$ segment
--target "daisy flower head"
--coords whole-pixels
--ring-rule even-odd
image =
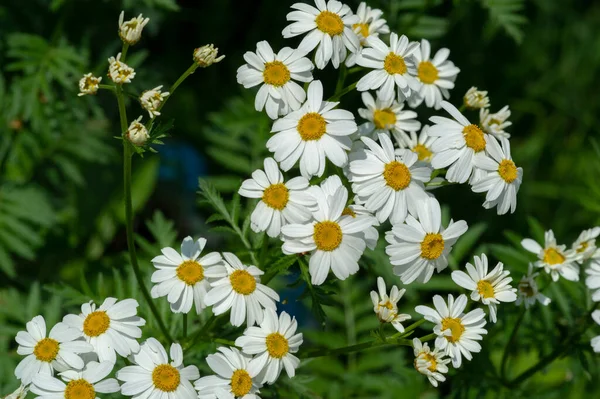
[[[374,213],[381,224],[389,218],[391,224],[398,224],[404,221],[408,213],[417,214],[417,204],[428,197],[424,189],[424,184],[430,180],[432,169],[426,164],[418,162],[418,155],[409,150],[395,151],[391,140],[387,135],[379,133],[379,144],[367,137],[360,139],[368,146],[365,150],[366,158],[353,161],[350,165],[350,179],[357,202],[364,205],[366,209]]]
[[[420,50],[413,53],[415,61],[416,71],[416,78],[421,83],[421,87],[413,96],[415,97],[410,105],[414,107],[419,105],[424,101],[427,107],[431,108],[440,109],[442,100],[450,97],[449,90],[454,88],[454,82],[460,70],[452,62],[447,59],[450,53],[447,48],[443,48],[437,51],[435,55],[431,58],[431,50],[430,43],[425,39],[421,40]]]
[[[260,276],[265,273],[253,265],[245,266],[234,253],[223,252],[224,266],[217,266],[220,270],[219,278],[211,283],[211,289],[205,297],[206,305],[213,306],[212,310],[215,315],[220,315],[231,309],[230,321],[233,326],[241,326],[246,320],[248,327],[261,322],[263,318],[263,309],[275,309],[279,296],[274,290],[260,283]]]
[[[272,158],[265,158],[264,163],[264,170],[257,170],[252,173],[252,179],[248,179],[243,182],[238,192],[243,197],[260,199],[251,215],[251,227],[254,232],[266,231],[270,237],[279,237],[282,226],[289,223],[304,223],[312,217],[309,208],[315,205],[313,197],[306,192],[310,182],[304,177],[299,176],[291,179],[286,183],[276,161]]]
[[[429,281],[434,271],[440,272],[448,266],[448,256],[453,246],[461,235],[467,231],[467,223],[463,221],[454,222],[451,220],[447,228],[443,228],[441,222],[441,211],[439,203],[435,198],[431,197],[417,203],[417,220],[412,215],[408,215],[404,224],[395,225],[390,232],[386,233],[386,239],[389,244],[386,248],[386,252],[390,258],[390,262],[394,267],[394,274],[400,276],[403,284],[409,284],[416,280],[425,283]]]
[[[600,233],[600,227],[595,227],[590,229],[582,231],[576,241],[572,244],[572,248],[580,257],[578,263],[582,264],[587,260],[591,258],[596,252],[596,240]],[[600,258],[600,253],[598,253],[596,258]]]
[[[284,311],[280,313],[278,317],[274,309],[265,309],[263,320],[258,327],[248,327],[241,336],[236,339],[235,345],[242,348],[243,353],[254,356],[248,366],[248,374],[255,375],[260,382],[271,384],[277,379],[284,368],[290,378],[294,377],[296,368],[300,365],[300,360],[292,354],[297,352],[303,341],[303,333],[296,333],[297,327],[297,320]]]
[[[93,73],[87,73],[80,79],[79,84],[80,93],[78,93],[78,96],[91,95],[95,95],[99,87],[102,77],[96,77],[91,74]]]
[[[237,69],[237,81],[247,89],[261,84],[255,99],[255,110],[262,111],[265,107],[268,116],[272,119],[277,119],[278,115],[285,115],[292,111],[297,110],[306,99],[306,94],[304,90],[296,81],[309,82],[313,80],[312,71],[314,67],[311,61],[305,57],[303,52],[286,47],[275,54],[268,42],[262,41],[257,43],[257,48],[256,52],[247,51],[244,55],[245,64]]]
[[[109,65],[109,70],[108,75],[113,82],[119,84],[127,83],[131,83],[131,80],[135,77],[136,73],[135,70],[123,62],[120,61],[121,53],[117,53],[119,54],[115,57],[111,57],[108,59]]]
[[[124,22],[124,11],[122,11],[119,17],[119,35],[122,41],[130,45],[134,45],[140,40],[143,28],[146,26],[149,21],[149,18],[143,18],[142,14],[128,21]]]
[[[517,195],[522,181],[523,171],[521,167],[517,167],[512,159],[509,141],[504,138],[500,139],[500,144],[493,136],[487,136],[487,142],[486,151],[489,156],[485,157],[475,157],[474,161],[477,168],[486,172],[479,177],[472,186],[472,190],[477,193],[486,192],[486,197],[482,207],[489,209],[497,206],[497,214],[502,215],[508,212],[514,213],[517,205]]]
[[[348,192],[345,187],[339,186],[333,195],[328,195],[323,191],[312,190],[317,202],[317,207],[313,212],[313,220],[303,224],[290,224],[283,227],[282,232],[284,237],[283,252],[287,254],[310,252],[309,269],[312,285],[319,285],[323,283],[331,270],[338,279],[343,280],[356,273],[359,269],[358,261],[366,247],[365,236],[365,231],[373,225],[374,219],[370,216],[352,216],[343,214],[348,198]]]
[[[136,120],[132,121],[128,129],[125,133],[125,138],[133,144],[137,146],[144,145],[149,138],[150,138],[149,134],[145,125],[140,122],[142,119],[142,115],[136,119]]]
[[[275,133],[267,142],[267,148],[274,153],[274,159],[279,162],[282,170],[289,171],[299,159],[301,175],[308,179],[312,176],[321,176],[324,172],[327,158],[336,166],[343,167],[348,161],[347,151],[351,148],[352,142],[349,136],[358,130],[352,112],[334,108],[340,103],[323,101],[323,87],[321,81],[312,81],[308,87],[307,100],[300,108],[275,121],[271,131]]]
[[[205,68],[215,63],[222,61],[225,57],[225,55],[218,56],[218,48],[215,48],[213,44],[208,44],[195,49],[193,53],[193,59],[199,67]]]
[[[487,91],[480,91],[475,87],[471,87],[465,94],[463,98],[463,102],[466,108],[471,109],[476,109],[487,108],[490,106],[490,102]]]
[[[592,294],[592,300],[596,302],[600,302],[600,263],[596,259],[589,263],[589,267],[585,271],[587,275],[585,283],[589,290],[596,290]]]
[[[417,154],[419,161],[430,163],[434,153],[432,149],[433,144],[437,139],[437,137],[432,137],[428,135],[429,125],[424,125],[421,130],[418,136],[417,136],[416,132],[410,132],[410,136],[405,142],[402,146],[403,148],[405,146],[413,152]]]
[[[28,385],[36,374],[52,375],[54,370],[63,371],[70,369],[80,369],[84,367],[84,362],[78,354],[91,352],[94,348],[89,344],[81,340],[81,332],[63,323],[57,323],[50,331],[48,336],[45,319],[41,316],[35,316],[32,320],[26,323],[26,331],[19,331],[15,337],[18,344],[17,353],[26,357],[18,364],[15,370],[15,375],[24,385]]]
[[[526,309],[533,305],[534,305],[536,301],[540,302],[544,306],[548,306],[551,301],[551,299],[542,294],[539,290],[535,279],[540,273],[533,273],[533,264],[530,262],[527,275],[523,276],[517,286],[518,297],[515,303],[518,307],[524,302]]]
[[[166,296],[172,312],[177,313],[189,313],[194,304],[198,315],[206,307],[205,297],[210,287],[208,279],[220,277],[223,271],[221,255],[215,251],[201,256],[207,241],[204,237],[195,241],[189,236],[182,241],[179,254],[175,249],[168,247],[161,249],[162,254],[152,259],[152,263],[156,269],[151,278],[152,282],[157,284],[152,287],[151,294],[153,298],[157,298]]]
[[[508,139],[511,135],[504,130],[513,124],[507,120],[511,114],[508,104],[499,111],[495,113],[490,113],[489,109],[480,108],[480,125],[485,132],[494,136],[497,138],[504,138]]]
[[[571,281],[579,281],[579,268],[576,262],[581,258],[574,250],[566,250],[566,245],[557,245],[553,230],[545,231],[545,242],[543,247],[535,241],[528,238],[521,241],[521,245],[528,251],[537,255],[539,260],[534,263],[536,267],[544,268],[547,273],[551,276],[553,281],[557,281],[560,276]]]
[[[597,336],[591,339],[591,345],[593,348],[594,352],[599,353],[600,353],[600,336]],[[592,313],[592,317],[596,324],[600,325],[600,310],[596,310]]]
[[[117,352],[122,358],[139,351],[140,346],[136,338],[141,338],[141,331],[140,326],[144,326],[146,322],[143,318],[137,316],[138,302],[132,298],[119,301],[115,298],[107,297],[98,309],[92,301],[81,306],[82,313],[78,315],[68,314],[63,318],[63,322],[81,332],[86,341],[90,343],[100,362],[109,361],[115,364]]]
[[[381,98],[389,99],[394,97],[396,85],[404,97],[408,98],[413,91],[419,91],[422,85],[416,78],[415,54],[419,48],[419,42],[409,42],[408,38],[403,35],[399,37],[396,33],[391,33],[389,46],[377,37],[371,37],[367,39],[368,48],[364,48],[357,57],[356,62],[360,66],[374,69],[359,80],[356,87],[358,91],[375,90],[379,89]]]
[[[369,7],[365,2],[361,2],[358,7],[356,14],[359,18],[358,22],[352,25],[353,30],[358,36],[360,40],[360,49],[366,44],[366,39],[372,36],[377,37],[381,34],[389,34],[390,30],[385,19],[381,18],[383,14],[383,11]],[[356,65],[356,57],[358,53],[350,53],[346,60],[346,66],[349,67]]]
[[[453,295],[449,294],[447,304],[440,295],[435,295],[433,298],[435,309],[426,306],[420,305],[415,308],[416,312],[422,314],[426,320],[436,324],[433,331],[438,335],[435,342],[435,347],[444,351],[452,360],[453,367],[457,368],[461,366],[463,356],[468,360],[472,359],[471,353],[477,353],[481,351],[481,346],[477,341],[482,340],[482,335],[487,334],[487,330],[484,327],[486,323],[484,310],[478,308],[471,311],[467,314],[463,313],[467,303],[467,297],[463,294],[458,297],[455,302]]]
[[[206,376],[201,378],[194,383],[199,399],[230,398],[259,399],[258,393],[262,385],[249,370],[249,364],[252,357],[241,352],[237,348],[218,347],[219,353],[208,355],[206,359],[207,364],[217,375]]]
[[[61,380],[50,375],[38,374],[33,380],[31,391],[42,399],[55,399],[59,398],[72,399],[94,399],[98,393],[113,393],[121,391],[118,381],[113,378],[106,378],[113,369],[114,364],[108,361],[100,363],[91,360],[82,371],[70,370],[60,373]]]
[[[21,385],[15,390],[15,391],[8,395],[3,398],[5,399],[25,399],[29,391],[29,386]]]
[[[432,351],[426,342],[422,343],[418,338],[414,338],[413,341],[414,354],[415,358],[414,363],[415,368],[422,374],[426,375],[433,386],[437,387],[439,382],[444,382],[446,379],[443,374],[448,372],[447,364],[452,360],[445,358],[445,354],[436,347]]]
[[[452,272],[451,276],[453,281],[458,285],[468,290],[472,290],[471,297],[472,301],[480,301],[489,307],[490,313],[490,320],[495,324],[497,320],[497,311],[496,306],[501,302],[513,302],[517,300],[516,289],[510,285],[511,279],[509,270],[503,270],[503,263],[499,262],[493,270],[488,273],[488,262],[486,254],[482,254],[481,257],[475,256],[474,259],[475,267],[470,263],[465,264],[468,274],[463,271],[457,270]]]
[[[140,102],[143,108],[148,112],[151,119],[161,114],[158,110],[165,99],[171,93],[167,92],[160,92],[163,86],[161,85],[149,90],[144,91],[140,97]]]
[[[175,398],[180,399],[194,399],[198,397],[191,381],[196,380],[200,377],[198,369],[195,365],[184,367],[183,362],[183,352],[180,344],[176,343],[171,344],[169,356],[160,342],[153,338],[148,338],[141,346],[139,352],[129,357],[133,365],[124,367],[117,372],[116,378],[124,383],[121,387],[121,394],[135,398],[152,399]]]
[[[433,145],[435,154],[432,159],[432,166],[436,169],[442,169],[448,167],[446,178],[449,182],[464,183],[470,178],[475,168],[475,159],[486,156],[486,149],[487,135],[476,125],[470,123],[450,102],[442,101],[441,105],[454,119],[437,116],[430,117],[430,121],[435,124],[428,129],[429,136],[439,137]]]
[[[359,17],[353,14],[350,7],[336,0],[315,0],[316,8],[305,3],[295,3],[290,7],[296,10],[287,14],[286,19],[293,22],[282,31],[283,38],[290,38],[306,33],[298,48],[304,55],[316,48],[315,63],[318,68],[323,69],[331,61],[335,69],[346,59],[347,50],[354,53],[360,49],[360,41],[358,36],[353,30],[353,26],[359,22]]]
[[[394,328],[401,333],[404,332],[404,328],[401,323],[411,318],[411,316],[407,314],[399,314],[397,304],[407,290],[403,289],[399,290],[397,286],[393,284],[388,297],[386,286],[383,278],[378,276],[377,281],[378,292],[372,290],[370,294],[374,307],[374,311],[381,323],[391,323]]]

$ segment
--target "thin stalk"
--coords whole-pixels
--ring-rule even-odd
[[[187,314],[185,313],[183,313],[183,319],[182,317],[183,327],[183,338],[184,340],[187,336],[187,331],[188,325]]]
[[[508,359],[509,349],[513,345],[515,338],[516,340],[517,333],[519,329],[526,312],[526,308],[524,305],[514,326],[508,341],[504,349],[500,370],[501,378],[505,380],[506,374],[506,367]]]
[[[399,338],[407,336],[410,332],[414,330],[422,324],[426,322],[426,320],[424,319],[420,319],[414,323],[409,326],[405,328],[404,332],[401,333],[399,332],[393,335],[392,338]]]
[[[344,347],[333,349],[328,349],[318,348],[310,350],[300,353],[299,357],[304,358],[314,358],[327,356],[349,354],[349,353],[358,352],[369,349],[378,347],[398,345],[408,346],[412,346],[411,341],[407,340],[396,340],[398,341],[391,342],[369,341],[364,343],[352,345]]]
[[[422,342],[430,341],[431,340],[437,338],[438,335],[434,333],[430,333],[432,334],[429,334],[418,339]]]
[[[120,62],[124,62],[126,57],[129,46],[130,45],[124,42],[122,48],[121,53]]]
[[[213,314],[212,314],[210,318],[206,322],[192,337],[189,341],[184,350],[184,354],[186,352],[192,347],[196,344],[197,340],[203,336],[206,336],[212,327],[217,318],[217,316]]]
[[[346,66],[343,62],[339,69],[339,73],[337,83],[336,82],[335,94],[338,94],[343,89],[345,80],[347,75],[347,68]]]
[[[355,89],[358,82],[355,82],[350,85],[341,90],[341,91],[330,98],[326,101],[337,101],[346,94],[350,92]]]

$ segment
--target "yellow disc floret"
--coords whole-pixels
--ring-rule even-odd
[[[306,114],[300,119],[298,124],[297,129],[301,137],[304,141],[317,140],[321,138],[326,132],[326,121],[320,114],[315,112],[311,112]]]
[[[396,161],[391,162],[386,164],[384,168],[383,176],[388,186],[397,191],[402,190],[408,187],[411,181],[411,175],[410,171],[406,165],[400,162]]]
[[[314,230],[313,237],[315,244],[319,250],[326,251],[332,251],[336,249],[341,244],[342,240],[342,232],[341,228],[338,223],[331,221],[322,221],[324,222],[319,222],[314,225]]]
[[[87,381],[83,379],[69,381],[65,389],[64,394],[64,399],[96,399],[95,390],[92,384]]]
[[[287,339],[281,334],[276,332],[269,334],[266,338],[266,344],[267,350],[270,356],[276,358],[282,358],[288,353],[289,349],[289,345]]]
[[[498,169],[498,172],[501,178],[507,183],[511,183],[518,178],[518,173],[517,168],[515,164],[512,160],[505,159],[500,162]]]
[[[105,333],[108,329],[110,325],[110,319],[105,311],[94,311],[88,315],[84,321],[83,326],[83,330],[84,334],[90,337],[96,337],[100,335]]]
[[[442,332],[450,328],[451,335],[445,337],[449,342],[454,343],[458,341],[464,332],[465,328],[460,318],[452,318],[448,317],[443,319],[442,320]]]
[[[177,267],[176,271],[177,277],[188,285],[192,286],[204,279],[204,271],[202,266],[197,262],[193,260],[186,260]]]
[[[265,83],[273,86],[280,87],[286,84],[290,79],[290,72],[286,65],[279,61],[272,61],[264,64],[263,78]]]
[[[289,199],[289,191],[287,187],[282,183],[276,183],[278,184],[273,184],[266,188],[263,193],[262,200],[265,204],[271,208],[278,210],[283,210],[287,204]]]
[[[156,366],[152,373],[152,380],[155,387],[159,390],[166,392],[172,392],[176,390],[179,386],[180,382],[180,375],[179,370],[172,366],[168,364],[163,364]]]
[[[463,130],[463,135],[465,139],[466,146],[472,149],[476,152],[484,151],[486,144],[484,136],[482,130],[477,126],[472,124],[467,126]]]
[[[38,341],[34,348],[33,353],[36,358],[41,361],[46,362],[50,362],[54,361],[58,354],[59,350],[59,342],[53,339],[49,338],[43,338],[42,340]]]
[[[231,390],[235,397],[242,397],[250,392],[252,385],[252,379],[247,371],[243,369],[239,369],[234,371],[231,379]]]
[[[421,243],[421,257],[430,260],[434,260],[438,258],[442,254],[445,245],[444,240],[441,234],[437,233],[427,233],[422,242]]]
[[[384,70],[391,75],[396,74],[405,74],[407,71],[407,67],[404,58],[394,53],[389,53],[386,57],[384,61]]]
[[[254,292],[256,288],[256,281],[255,277],[245,270],[235,270],[229,277],[233,290],[238,293],[244,295],[248,295]]]
[[[344,24],[340,16],[330,11],[323,11],[317,16],[315,21],[318,29],[325,33],[329,34],[331,36],[339,35],[343,33],[344,28]]]
[[[417,70],[419,80],[425,84],[433,84],[439,77],[439,73],[437,69],[430,61],[424,61],[419,63]]]

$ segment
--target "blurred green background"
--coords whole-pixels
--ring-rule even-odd
[[[172,245],[188,234],[212,237],[213,250],[231,250],[232,237],[209,231],[205,222],[211,211],[197,204],[198,177],[206,178],[229,199],[242,180],[263,163],[271,121],[253,110],[253,90],[245,91],[234,78],[245,51],[255,50],[256,42],[267,39],[274,49],[299,44],[299,40],[281,38],[291,0],[122,0],[0,0],[0,394],[6,394],[17,384],[11,374],[18,359],[14,336],[32,316],[42,313],[55,323],[87,298],[99,299],[107,295],[137,295],[124,254],[126,247],[122,205],[121,149],[116,101],[109,92],[77,98],[79,77],[88,71],[106,78],[107,59],[121,49],[116,23],[123,8],[127,19],[141,13],[150,19],[140,43],[130,49],[127,62],[138,72],[128,91],[135,93],[163,84],[166,90],[191,63],[193,48],[212,42],[227,57],[221,63],[192,74],[163,110],[162,120],[174,119],[174,127],[158,154],[134,159],[134,202],[138,240],[146,265],[162,246]],[[510,104],[513,159],[525,170],[516,213],[501,217],[480,207],[484,199],[462,185],[436,191],[436,197],[450,209],[451,216],[477,227],[453,265],[484,249],[518,275],[525,271],[528,258],[516,245],[522,236],[538,237],[542,229],[554,229],[560,243],[570,244],[582,230],[600,222],[600,144],[596,123],[600,110],[600,33],[600,2],[580,0],[373,0],[367,4],[382,9],[392,31],[408,35],[411,40],[430,39],[433,49],[448,47],[451,59],[461,70],[450,100],[457,104],[470,85],[489,92],[492,113]],[[597,357],[590,354],[588,336],[570,359],[556,362],[550,369],[512,391],[487,376],[491,363],[473,361],[436,392],[411,369],[409,352],[382,361],[388,352],[374,350],[369,358],[317,359],[304,367],[314,371],[286,383],[279,393],[265,391],[265,397],[289,397],[294,392],[307,397],[489,397],[523,395],[530,397],[578,397],[600,395],[593,378],[599,378]],[[514,368],[522,370],[560,343],[561,334],[576,322],[588,299],[584,289],[562,282],[552,289],[556,308],[543,310],[544,318],[528,314],[532,327],[525,332]],[[357,301],[366,321],[356,318],[356,334],[343,340],[361,340],[377,324],[366,297],[375,284],[374,276],[370,281],[338,284],[343,293],[334,299],[346,307]],[[495,361],[518,311],[508,310],[491,334],[500,343],[480,358]],[[408,305],[429,302],[432,294],[448,292],[448,276],[423,292],[408,294]],[[326,92],[332,92],[337,74],[330,68],[314,74],[324,82]],[[357,113],[361,97],[355,92],[343,98],[342,107]],[[379,252],[372,255],[375,271],[391,274]],[[133,100],[128,105],[130,120],[144,113]],[[348,333],[348,319],[331,317],[343,332]],[[423,123],[433,112],[418,108]],[[349,0],[345,2],[355,10],[359,1]],[[340,339],[332,333],[331,346]],[[478,120],[475,111],[467,117]]]

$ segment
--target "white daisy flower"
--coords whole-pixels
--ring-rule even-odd
[[[122,11],[119,17],[119,35],[122,41],[130,45],[134,45],[140,40],[143,28],[146,26],[149,21],[149,18],[143,18],[142,14],[128,21],[124,22],[124,11]]]
[[[369,7],[365,2],[361,2],[358,7],[356,14],[359,18],[358,22],[352,25],[353,30],[358,36],[360,40],[360,48],[366,45],[366,39],[372,36],[377,37],[381,34],[389,34],[390,30],[385,19],[381,18],[383,11]],[[345,63],[347,67],[355,66],[356,62],[357,53],[350,53],[347,58]]]
[[[408,132],[414,132],[419,130],[421,125],[417,119],[417,113],[411,110],[403,110],[404,105],[397,102],[394,98],[388,99],[381,98],[378,92],[376,100],[368,91],[361,94],[363,102],[367,108],[361,108],[357,111],[361,117],[368,121],[359,127],[359,131],[361,135],[377,140],[379,134],[384,133],[388,135],[392,134],[399,143],[407,140],[408,136]]]
[[[600,353],[600,335],[595,337],[591,339],[591,345],[593,348],[594,352]],[[600,325],[600,310],[596,310],[592,313],[592,317],[595,322],[599,325]]]
[[[486,254],[482,254],[480,259],[477,255],[474,258],[475,267],[471,264],[467,262],[466,267],[468,274],[463,271],[458,270],[452,272],[451,276],[453,281],[458,285],[468,290],[472,290],[471,297],[472,301],[480,301],[489,307],[490,313],[490,320],[495,324],[497,320],[497,311],[496,306],[501,302],[515,302],[517,299],[516,289],[510,285],[511,279],[509,270],[503,270],[503,263],[499,262],[493,270],[488,273],[488,262]]]
[[[472,87],[464,94],[463,100],[465,107],[469,109],[474,109],[487,108],[490,106],[490,102],[487,91],[479,91],[476,87]]]
[[[171,93],[167,92],[160,92],[163,86],[161,85],[149,90],[144,91],[140,97],[140,102],[143,108],[148,112],[151,119],[161,114],[158,110],[166,97]]]
[[[585,282],[587,287],[591,290],[596,290],[592,294],[592,300],[596,302],[600,302],[600,262],[594,259],[590,262],[589,266],[585,271],[587,275]]]
[[[579,263],[581,264],[592,257],[596,251],[596,240],[600,233],[600,227],[595,227],[590,229],[582,231],[576,241],[572,244],[572,248],[580,257]],[[600,253],[598,253],[598,258],[600,258]]]
[[[262,385],[255,377],[257,376],[250,373],[248,365],[252,357],[241,352],[235,347],[228,348],[224,347],[220,347],[217,349],[220,353],[208,355],[206,359],[207,364],[217,375],[206,376],[201,378],[193,384],[198,392],[198,398],[202,399],[227,398],[260,399],[258,393]]]
[[[20,385],[15,391],[8,395],[3,398],[5,399],[25,399],[29,391],[29,386]]]
[[[305,3],[295,3],[290,7],[296,10],[287,14],[286,19],[294,22],[285,28],[282,32],[284,38],[289,38],[307,33],[297,49],[305,54],[317,47],[315,55],[315,64],[319,69],[323,69],[331,61],[335,69],[346,59],[347,49],[354,54],[360,47],[360,39],[353,30],[353,25],[359,23],[359,17],[352,14],[350,7],[336,0],[329,0],[326,4],[325,0],[315,0],[316,8]]]
[[[263,309],[276,309],[275,301],[279,301],[279,295],[272,289],[260,283],[260,276],[265,273],[253,265],[245,266],[234,253],[224,252],[224,266],[215,266],[221,270],[219,279],[211,283],[211,289],[205,297],[206,305],[213,306],[212,310],[215,315],[220,315],[231,309],[230,321],[233,326],[241,326],[246,320],[248,327],[261,322],[263,318]]]
[[[118,53],[117,57],[111,57],[108,59],[109,65],[109,70],[108,75],[113,82],[119,84],[127,83],[131,83],[131,80],[135,77],[136,73],[133,68],[130,67],[126,64],[120,61],[121,53]]]
[[[23,384],[28,385],[36,374],[53,375],[54,370],[63,371],[70,369],[80,369],[84,367],[84,362],[78,354],[91,352],[95,349],[89,344],[81,340],[81,332],[63,323],[58,323],[52,328],[47,336],[46,322],[42,316],[35,316],[32,320],[26,323],[26,331],[19,331],[16,336],[16,341],[19,345],[16,352],[20,355],[27,356],[16,366],[15,375]]]
[[[81,306],[82,313],[78,315],[68,314],[63,318],[63,322],[81,332],[86,341],[90,343],[97,354],[100,362],[108,361],[116,363],[116,352],[123,358],[139,351],[140,346],[136,339],[141,337],[141,331],[140,326],[144,326],[147,322],[142,318],[137,316],[138,302],[132,298],[119,301],[115,298],[107,297],[98,309],[92,301]]]
[[[454,297],[449,293],[447,305],[441,295],[436,295],[432,298],[436,309],[420,305],[415,308],[416,312],[422,314],[426,320],[436,324],[433,331],[438,335],[435,342],[435,347],[445,351],[452,361],[453,367],[457,368],[461,366],[463,356],[468,360],[472,359],[471,353],[477,353],[481,351],[481,346],[477,341],[482,340],[482,335],[487,334],[487,330],[484,327],[486,323],[485,318],[485,312],[481,309],[475,309],[466,314],[463,313],[467,303],[467,299],[466,295],[460,295],[454,302]]]
[[[114,364],[108,361],[100,363],[92,361],[87,363],[82,371],[70,370],[60,373],[61,380],[50,375],[38,374],[33,380],[31,391],[42,399],[57,399],[61,398],[70,399],[97,399],[97,393],[113,393],[121,391],[118,381],[113,378],[106,378],[112,371]]]
[[[551,275],[553,281],[557,281],[560,276],[571,281],[579,281],[579,268],[576,262],[581,258],[574,250],[566,250],[566,245],[557,245],[553,230],[545,231],[545,242],[543,247],[535,241],[528,238],[521,241],[521,245],[528,251],[537,255],[539,260],[534,263],[536,267],[543,267],[547,273]]]
[[[522,181],[523,173],[522,168],[516,166],[512,159],[509,141],[504,138],[500,139],[501,147],[496,138],[488,135],[486,150],[488,157],[475,157],[474,161],[476,166],[487,173],[482,175],[472,186],[472,190],[477,193],[486,192],[486,197],[483,207],[487,209],[497,207],[497,214],[501,215],[509,212],[514,213],[517,205],[517,195]]]
[[[133,144],[139,146],[144,145],[149,138],[150,137],[146,128],[144,124],[141,123],[142,116],[139,116],[136,120],[132,121],[128,129],[125,133],[125,137]]]
[[[486,157],[485,153],[487,138],[485,133],[476,125],[471,123],[451,104],[443,100],[440,105],[455,119],[451,119],[444,117],[434,116],[429,119],[435,124],[429,128],[428,132],[429,136],[435,137],[439,137],[433,145],[433,149],[435,153],[431,163],[435,169],[441,169],[449,167],[446,174],[446,179],[451,182],[464,183],[470,178],[475,166],[475,158]]]
[[[379,133],[379,144],[365,136],[361,139],[367,146],[365,159],[353,160],[350,166],[352,189],[356,196],[356,201],[364,205],[367,210],[375,213],[378,220],[381,224],[389,218],[392,224],[403,223],[408,213],[416,215],[417,203],[427,198],[424,188],[424,183],[430,180],[432,169],[426,163],[418,163],[418,155],[408,150],[395,152],[392,142],[387,135]]]
[[[485,132],[494,136],[497,138],[510,138],[510,134],[503,130],[512,125],[512,122],[506,120],[510,117],[511,113],[508,104],[499,111],[495,113],[490,113],[489,109],[480,109],[480,126]]]
[[[78,96],[91,95],[95,95],[99,87],[102,77],[96,77],[91,74],[93,73],[87,73],[80,79],[79,84],[80,93],[78,93]]]
[[[421,131],[417,137],[416,132],[410,132],[410,138],[406,140],[403,146],[405,146],[413,152],[417,154],[419,161],[430,163],[432,158],[434,154],[432,148],[433,144],[437,139],[437,137],[431,137],[428,135],[429,125],[424,125],[421,130]]]
[[[312,285],[319,285],[323,283],[331,269],[336,277],[342,281],[359,270],[358,261],[366,247],[365,238],[365,231],[373,225],[373,218],[369,216],[362,216],[350,217],[342,214],[346,206],[349,192],[343,186],[338,188],[333,196],[328,195],[323,191],[312,190],[312,194],[316,197],[318,206],[313,213],[313,220],[304,224],[290,224],[283,227],[284,242],[282,249],[285,254],[310,252],[309,269]]]
[[[433,386],[437,387],[439,382],[444,382],[446,379],[443,374],[448,372],[447,364],[450,363],[450,359],[444,358],[445,354],[436,347],[432,351],[426,342],[422,343],[418,338],[414,338],[413,341],[414,354],[415,358],[414,363],[415,368],[422,374],[426,375]]]
[[[285,115],[292,111],[297,110],[306,99],[306,91],[295,81],[308,82],[313,81],[312,72],[314,66],[308,58],[304,57],[305,53],[286,47],[275,54],[268,42],[262,41],[257,44],[257,53],[248,51],[244,55],[244,59],[247,63],[237,69],[237,82],[247,88],[261,85],[255,100],[255,110],[262,111],[266,106],[266,112],[271,119],[277,119],[278,115]]]
[[[265,309],[264,318],[259,327],[248,327],[241,336],[236,339],[235,345],[242,348],[243,353],[254,356],[247,367],[250,375],[257,375],[257,379],[263,383],[272,383],[277,380],[283,368],[291,379],[295,376],[295,369],[299,366],[300,360],[292,353],[296,353],[303,342],[303,333],[296,333],[297,327],[297,320],[284,311],[278,317],[274,309]]]
[[[427,107],[431,108],[440,109],[442,100],[450,97],[449,90],[454,88],[454,82],[460,70],[450,61],[447,58],[451,52],[447,48],[443,48],[437,51],[433,58],[430,57],[431,49],[430,44],[426,39],[422,39],[421,42],[420,50],[413,53],[415,61],[416,71],[416,78],[421,84],[420,89],[413,94],[414,98],[411,103],[411,108],[420,105],[424,100]]]
[[[290,223],[303,223],[311,218],[311,213],[309,208],[315,205],[314,199],[306,190],[309,186],[309,181],[303,177],[296,177],[291,179],[286,183],[275,160],[267,157],[264,161],[264,171],[259,169],[252,173],[252,179],[248,179],[243,182],[238,192],[243,197],[260,199],[251,215],[251,227],[254,232],[266,231],[270,237],[278,237],[282,226]]]
[[[401,323],[411,318],[410,314],[399,314],[397,304],[407,290],[403,289],[399,290],[397,286],[393,284],[388,297],[385,283],[383,277],[378,277],[377,280],[378,291],[371,291],[370,295],[374,306],[374,311],[381,323],[391,323],[394,328],[401,333],[404,332],[404,327]]]
[[[518,297],[515,303],[518,307],[522,303],[524,303],[526,308],[528,308],[533,305],[538,301],[544,306],[548,306],[551,301],[551,299],[542,294],[539,290],[535,279],[540,273],[533,273],[533,264],[530,262],[527,275],[523,276],[517,286]]]
[[[358,91],[374,90],[379,89],[381,98],[388,99],[393,98],[395,93],[395,86],[397,86],[404,97],[409,97],[413,91],[419,91],[422,85],[415,77],[417,73],[414,57],[419,48],[419,42],[409,42],[408,38],[403,35],[399,37],[395,32],[390,34],[390,47],[377,37],[368,37],[367,44],[371,47],[363,49],[356,59],[356,63],[361,66],[374,69],[359,80],[356,87]]]
[[[218,56],[218,48],[215,48],[213,44],[208,44],[195,49],[193,53],[193,59],[199,66],[204,68],[221,61],[225,58],[225,55]]]
[[[390,258],[390,262],[394,267],[394,274],[400,276],[403,284],[409,284],[416,280],[425,283],[429,281],[434,271],[440,272],[448,266],[448,256],[454,244],[462,234],[467,231],[467,223],[463,220],[456,222],[451,221],[445,230],[441,224],[441,211],[439,203],[435,198],[427,198],[417,204],[417,210],[418,222],[412,215],[408,215],[404,224],[395,225],[390,232],[386,233],[386,239],[389,244],[386,248],[386,252]]]
[[[125,382],[121,387],[121,395],[130,396],[136,399],[196,399],[198,396],[192,385],[191,381],[196,380],[200,377],[198,369],[195,365],[184,367],[183,362],[183,352],[180,344],[173,343],[170,348],[170,356],[167,356],[167,352],[160,342],[153,338],[148,338],[141,346],[139,352],[131,356],[130,360],[134,365],[124,367],[115,373],[118,380]]]
[[[312,176],[321,176],[324,172],[327,158],[336,166],[343,167],[348,161],[347,153],[353,145],[349,136],[358,130],[351,112],[339,109],[332,109],[340,103],[323,101],[323,87],[321,81],[312,81],[308,88],[308,98],[301,108],[275,121],[271,131],[277,133],[270,138],[266,144],[269,151],[273,152],[275,160],[280,163],[281,170],[288,171],[300,160],[300,169],[302,176],[308,179]]]
[[[216,252],[212,252],[200,257],[207,241],[204,237],[195,241],[189,236],[182,241],[180,254],[175,249],[168,247],[161,249],[162,254],[152,259],[152,263],[157,270],[152,275],[151,281],[157,285],[152,286],[151,294],[153,298],[157,298],[166,296],[173,313],[189,313],[194,303],[198,315],[206,306],[204,299],[210,286],[207,279],[220,277],[223,271],[221,267],[214,267],[222,265],[222,256]]]

